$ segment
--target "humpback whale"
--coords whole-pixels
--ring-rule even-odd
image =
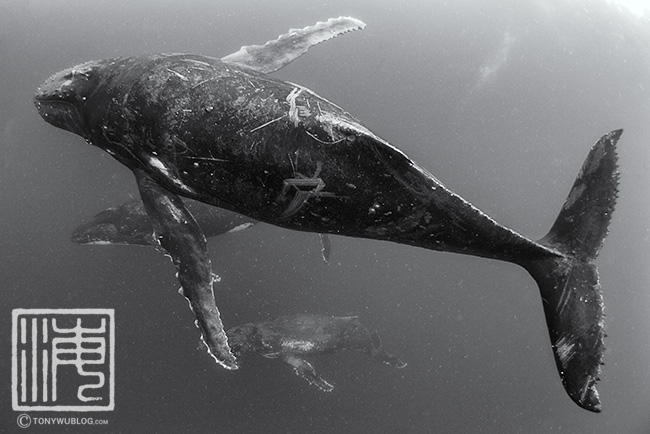
[[[322,391],[331,392],[335,387],[317,374],[314,366],[303,358],[307,356],[334,353],[346,350],[356,350],[364,352],[379,361],[400,369],[407,364],[383,350],[380,338],[377,332],[371,332],[355,317],[338,317],[310,314],[282,316],[269,321],[245,324],[231,328],[226,332],[232,351],[239,360],[253,354],[269,358],[278,358],[290,365],[299,376]]]
[[[79,244],[100,245],[123,244],[127,245],[156,246],[157,242],[154,236],[154,232],[141,200],[137,199],[132,199],[117,206],[111,207],[97,214],[74,229],[71,237],[72,241]],[[190,211],[201,228],[206,238],[245,229],[259,223],[255,220],[220,208],[189,200],[184,200],[184,204]]]
[[[171,256],[184,294],[188,299],[210,354],[225,368],[237,369],[237,361],[230,349],[212,290],[213,272],[203,232],[179,197],[190,198],[288,229],[388,241],[432,250],[468,254],[522,265],[538,284],[556,365],[563,384],[571,399],[586,410],[601,411],[601,403],[596,387],[604,350],[603,300],[595,260],[607,232],[616,199],[618,182],[616,145],[623,130],[615,130],[601,137],[590,151],[549,234],[536,241],[503,226],[446,187],[439,180],[346,111],[307,88],[269,75],[305,51],[293,51],[287,39],[300,38],[300,30],[254,49],[245,48],[221,59],[192,54],[150,54],[86,62],[54,74],[35,91],[36,109],[46,122],[83,137],[88,143],[107,152],[133,172],[158,244]],[[335,34],[364,27],[363,23],[348,17],[313,25],[314,29],[338,26]]]

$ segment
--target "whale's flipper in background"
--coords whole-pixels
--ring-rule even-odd
[[[537,242],[560,253],[557,257],[521,262],[539,285],[556,363],[564,386],[570,397],[580,406],[595,413],[601,411],[601,404],[596,388],[605,347],[603,343],[604,331],[603,299],[596,266],[593,262],[598,254],[607,233],[617,196],[618,178],[616,144],[623,130],[616,130],[602,137],[590,151],[558,217],[549,233]]]
[[[315,386],[325,392],[331,392],[334,388],[334,386],[321,377],[315,370],[311,364],[305,360],[294,355],[283,355],[282,360],[293,367],[297,375],[304,379],[310,384]]]

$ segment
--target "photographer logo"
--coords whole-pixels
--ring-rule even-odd
[[[12,405],[14,411],[110,411],[114,409],[114,376],[115,332],[114,309],[14,309],[12,317]]]

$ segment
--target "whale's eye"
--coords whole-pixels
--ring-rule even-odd
[[[349,135],[345,139],[347,143],[354,143],[356,140],[356,136],[353,134]]]

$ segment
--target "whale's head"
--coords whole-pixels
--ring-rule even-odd
[[[71,237],[72,241],[79,244],[102,245],[118,244],[135,245],[156,245],[153,233],[141,200],[135,199],[117,206],[109,208],[97,214],[77,227]]]
[[[113,222],[104,222],[96,223],[94,222],[90,224],[85,224],[76,228],[72,234],[71,239],[74,243],[92,245],[105,245],[125,243],[120,241],[115,241],[120,235],[119,229]]]
[[[94,92],[102,82],[102,68],[106,61],[90,61],[56,73],[46,80],[35,92],[35,104],[38,112],[44,120],[52,125],[85,137],[84,108]]]
[[[114,218],[105,211],[89,221],[84,223],[76,228],[70,238],[74,243],[88,245],[112,245],[116,244],[131,245],[156,246],[153,231],[145,226],[147,222],[135,222],[121,221]]]

